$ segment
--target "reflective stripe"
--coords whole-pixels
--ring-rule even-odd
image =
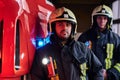
[[[106,58],[105,60],[106,64],[106,69],[109,69],[111,66],[111,62],[110,58]]]
[[[55,73],[54,80],[59,80],[59,76],[57,71],[57,67],[56,60],[54,60],[54,65]]]
[[[113,57],[113,46],[114,48],[113,44],[109,44],[108,42],[107,47],[107,58],[111,58],[110,59]]]
[[[113,67],[116,69],[120,72],[120,63],[118,63]]]
[[[81,80],[86,80],[86,77],[84,76],[80,76]]]
[[[80,67],[82,75],[80,75],[80,77],[82,80],[86,80],[86,70],[88,69],[86,65],[86,63],[82,63],[84,64],[80,64]]]
[[[106,69],[109,69],[111,66],[111,60],[113,56],[113,51],[114,45],[109,43],[108,42],[106,51],[107,55],[107,58],[105,60],[106,65]]]

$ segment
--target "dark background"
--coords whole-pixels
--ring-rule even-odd
[[[71,9],[74,13],[77,19],[78,25],[78,30],[77,28],[78,32],[82,32],[88,29],[91,25],[91,16],[93,9],[97,6],[101,4],[104,4],[110,7],[111,7],[113,2],[117,0],[51,0],[49,1],[53,1],[52,2],[55,6],[57,8],[64,6],[65,7]]]

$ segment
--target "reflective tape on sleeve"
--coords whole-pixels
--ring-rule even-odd
[[[120,63],[117,63],[114,67],[120,74]]]

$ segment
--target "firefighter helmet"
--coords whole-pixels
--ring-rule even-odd
[[[75,16],[73,12],[70,10],[64,7],[60,7],[62,8],[59,8],[52,12],[49,18],[49,26],[50,32],[54,32],[53,29],[52,23],[56,22],[57,21],[67,21],[72,23],[73,24],[72,29],[74,31],[72,31],[74,35],[77,31],[76,32],[77,28],[77,21]]]
[[[112,11],[108,6],[104,5],[99,5],[101,6],[98,6],[93,10],[92,15],[92,23],[93,25],[95,16],[102,15],[104,15],[108,17],[109,19],[108,25],[112,25],[112,21],[113,15]]]

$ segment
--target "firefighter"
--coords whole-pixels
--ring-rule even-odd
[[[50,41],[52,41],[45,46],[36,50],[35,56],[32,67],[30,72],[31,74],[31,79],[34,80],[103,80],[102,69],[102,65],[98,59],[91,50],[84,45],[85,44],[74,40],[74,37],[76,33],[77,27],[77,22],[74,13],[70,10],[64,7],[61,7],[52,12],[49,19],[49,29],[51,33],[50,37]]]
[[[93,10],[92,15],[92,27],[81,35],[80,36],[78,40],[79,41],[84,42],[86,44],[87,42],[87,46],[91,48],[95,54],[101,62],[104,68],[103,71],[103,73],[105,80],[120,80],[120,45],[119,47],[120,43],[120,38],[116,33],[112,32],[112,29],[111,28],[113,16],[112,11],[109,7],[103,4],[103,5],[98,6]]]

